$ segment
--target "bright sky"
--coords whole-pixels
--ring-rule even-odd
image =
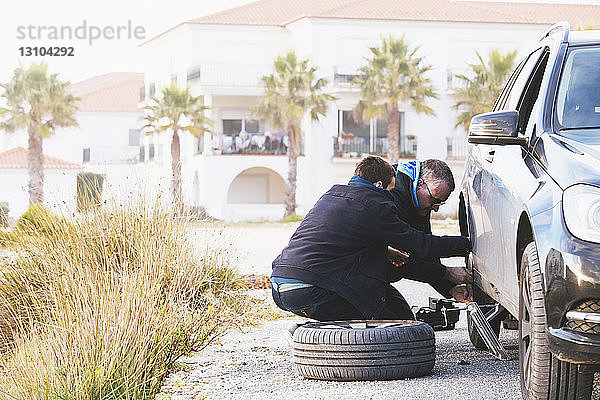
[[[49,64],[50,72],[59,74],[62,79],[76,82],[92,76],[115,71],[143,71],[141,49],[137,46],[145,40],[133,39],[99,39],[88,45],[92,25],[95,29],[114,28],[107,31],[110,37],[121,26],[125,26],[131,21],[132,28],[143,27],[146,40],[182,22],[255,0],[94,0],[4,0],[0,14],[0,84],[10,80],[13,70],[21,63],[25,66],[44,60]],[[74,47],[74,57],[47,57],[20,56],[20,47],[51,46]],[[83,25],[84,19],[87,26],[86,35],[88,40],[49,39],[52,27],[69,26],[77,34],[76,28]],[[578,3],[598,4],[600,0],[571,0]],[[543,0],[535,2],[558,3],[566,3],[570,0]],[[46,39],[38,39],[38,27],[44,27],[41,33]],[[32,34],[35,38],[29,38],[29,25],[33,25]],[[19,33],[24,33],[27,38],[19,39]],[[121,34],[125,35],[126,31],[122,29]]]
[[[61,79],[76,82],[92,76],[115,71],[143,72],[141,49],[137,45],[182,22],[250,2],[255,0],[103,0],[99,1],[79,0],[9,0],[3,2],[0,17],[0,83],[6,83],[12,76],[12,71],[22,63],[25,67],[34,62],[47,61],[51,73],[59,73]],[[107,30],[108,36],[115,36],[118,26],[127,26],[130,20],[133,29],[138,26],[144,28],[145,40],[127,39],[127,30],[121,29],[121,39],[99,39],[88,45],[92,25],[101,29],[112,26],[113,30]],[[74,47],[74,57],[47,57],[21,56],[19,47],[51,46]],[[82,27],[79,32],[75,29],[83,25],[85,19],[87,40],[71,39],[50,39],[52,27],[57,27],[59,36],[61,26],[70,26],[74,35],[84,33]],[[45,26],[41,33],[45,40],[38,39],[38,26]],[[35,26],[31,31],[34,40],[29,38],[29,25]],[[140,37],[141,28],[137,28]],[[19,39],[19,35],[26,38]]]

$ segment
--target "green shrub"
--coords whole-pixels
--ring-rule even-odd
[[[103,208],[89,213],[79,220],[60,218],[33,206],[20,220],[21,228],[13,230],[15,241],[13,256],[0,258],[0,348],[0,399],[151,399],[159,389],[163,380],[179,357],[206,345],[232,324],[257,318],[256,302],[243,293],[239,277],[232,264],[234,257],[231,247],[220,242],[216,234],[213,242],[189,233],[188,228],[181,220],[155,206],[110,211]],[[48,229],[46,217],[51,220],[51,236],[31,234],[31,228]],[[192,251],[192,241],[203,244]]]
[[[102,193],[104,178],[102,175],[89,172],[80,172],[77,176],[77,212],[86,212],[99,207],[102,203]]]
[[[286,222],[284,223],[291,222],[298,222],[303,220],[304,218],[304,216],[295,214],[292,214],[288,216],[281,219],[280,222]]]

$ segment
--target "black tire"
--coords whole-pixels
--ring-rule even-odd
[[[524,399],[536,400],[541,399],[571,400],[578,399],[590,399],[593,385],[593,372],[585,371],[582,366],[559,360],[551,354],[547,345],[546,332],[547,328],[543,285],[536,244],[532,242],[525,248],[521,264],[519,299],[519,355],[521,390]]]
[[[434,331],[428,324],[417,321],[395,320],[370,320],[368,321],[344,321],[308,323],[300,327],[294,332],[292,345],[294,360],[298,374],[306,378],[324,380],[347,381],[370,380],[388,380],[422,376],[430,373],[435,363],[435,342]]]

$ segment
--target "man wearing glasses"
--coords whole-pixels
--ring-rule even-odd
[[[391,191],[401,219],[413,227],[425,233],[431,234],[430,216],[432,211],[437,212],[446,201],[455,187],[453,175],[447,164],[441,160],[429,159],[422,162],[416,161],[392,165],[396,171],[395,186]],[[442,264],[439,259],[420,259],[412,256],[406,259],[406,254],[390,248],[388,252],[389,259],[397,265],[393,280],[405,278],[428,283],[441,294],[446,297],[453,297],[459,301],[472,300],[472,276],[465,267],[447,267]],[[461,282],[458,285],[451,282]]]

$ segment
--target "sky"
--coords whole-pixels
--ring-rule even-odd
[[[74,83],[93,76],[115,71],[132,72],[143,72],[142,51],[138,46],[145,41],[182,22],[250,2],[255,0],[103,0],[99,1],[81,0],[11,0],[3,2],[0,17],[0,83],[8,83],[14,71],[21,63],[26,67],[33,62],[45,61],[49,66],[50,73],[58,73],[60,78]],[[23,54],[27,51],[26,47],[73,47],[73,56],[40,57],[21,55],[21,46]],[[94,29],[100,30],[100,36],[106,31],[106,35],[114,39],[99,38],[90,42],[90,37],[98,31]],[[63,39],[60,39],[61,27],[70,27],[72,35],[85,36],[85,39],[68,38],[68,28],[62,29]],[[120,38],[116,38],[118,26],[127,27],[129,23],[131,30],[120,28]],[[54,27],[58,38],[52,37]]]
[[[124,72],[143,72],[142,50],[137,46],[145,41],[182,22],[250,2],[255,0],[104,0],[98,1],[80,0],[5,0],[0,15],[0,84],[9,81],[15,68],[21,64],[27,67],[33,62],[47,61],[51,73],[59,73],[60,78],[74,83],[93,76],[115,71]],[[73,47],[73,57],[39,57],[20,55],[27,47]],[[92,29],[107,29],[108,36],[114,36],[119,26],[126,26],[131,24],[131,30],[121,29],[121,38],[90,40]],[[74,36],[80,26],[79,36],[85,35],[86,39],[51,38],[51,29],[57,29],[56,34],[60,34],[61,27],[67,27]],[[579,3],[599,4],[600,0],[570,0]],[[533,0],[534,2],[565,3],[569,0]],[[44,39],[37,37],[40,32]],[[68,30],[64,30],[64,35],[68,35]],[[144,37],[143,41],[135,37],[140,37]]]

